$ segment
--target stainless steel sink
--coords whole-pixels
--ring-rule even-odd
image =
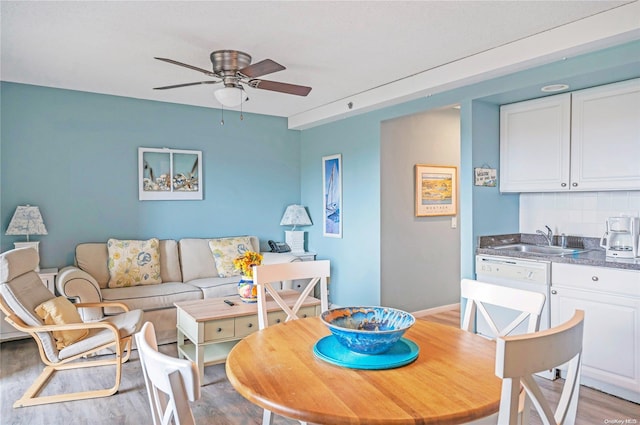
[[[573,248],[564,248],[555,246],[535,245],[520,243],[516,244],[512,244],[490,247],[493,249],[501,251],[509,251],[550,256],[555,256],[570,255],[588,251],[587,249]]]

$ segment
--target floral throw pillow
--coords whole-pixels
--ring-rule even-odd
[[[236,276],[241,274],[239,270],[234,267],[233,260],[248,251],[254,251],[249,237],[235,237],[233,238],[227,238],[213,239],[209,241],[209,246],[214,258],[218,274],[221,277],[225,277]]]
[[[110,277],[108,284],[108,288],[115,288],[135,286],[140,285],[157,284],[162,282],[160,274],[160,258],[159,241],[156,237],[148,240],[125,240],[109,239],[107,243],[108,253],[108,266]]]

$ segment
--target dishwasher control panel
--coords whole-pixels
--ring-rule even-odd
[[[509,258],[502,257],[476,256],[476,274],[479,276],[489,276],[509,280],[522,281],[543,284],[548,284],[550,275],[548,262],[539,262],[523,260],[516,260]]]

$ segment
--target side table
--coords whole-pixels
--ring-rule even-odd
[[[312,252],[292,252],[288,253],[298,258],[302,261],[314,261],[316,258],[316,253]]]
[[[5,314],[0,311],[0,341],[22,339],[29,337],[29,335],[23,332],[18,331],[4,320]],[[47,268],[45,269],[40,269],[38,273],[42,282],[51,293],[55,294],[55,278],[58,273],[58,268]]]

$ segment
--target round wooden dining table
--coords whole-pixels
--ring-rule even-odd
[[[397,368],[378,370],[355,369],[334,365],[315,356],[314,347],[317,341],[330,333],[318,316],[279,324],[254,333],[245,338],[232,349],[226,361],[226,371],[229,381],[240,394],[253,403],[277,414],[297,420],[329,425],[334,424],[384,425],[401,424],[460,424],[491,415],[499,410],[501,380],[494,374],[495,342],[451,326],[419,320],[405,333],[404,338],[416,343],[419,348],[417,360]]]

